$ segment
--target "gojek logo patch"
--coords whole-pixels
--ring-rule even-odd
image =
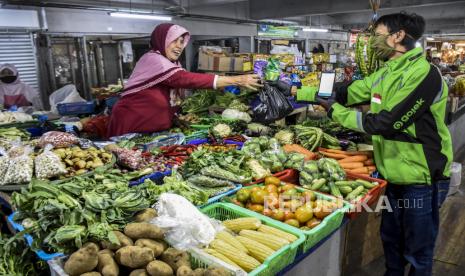
[[[402,116],[400,121],[396,121],[393,126],[395,130],[396,129],[397,130],[403,127],[406,122],[408,122],[409,119],[416,114],[416,113],[424,103],[424,99],[418,99],[415,104],[406,114]]]

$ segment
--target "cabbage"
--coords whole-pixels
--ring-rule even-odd
[[[244,121],[248,123],[252,120],[249,114],[245,112],[240,111],[233,109],[225,109],[222,114],[222,118],[226,119],[235,120],[240,120]]]

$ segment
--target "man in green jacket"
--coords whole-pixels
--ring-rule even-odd
[[[340,86],[330,99],[315,99],[328,110],[328,117],[348,128],[360,131],[371,135],[373,144],[375,161],[379,172],[389,182],[386,192],[392,211],[384,210],[382,215],[381,236],[385,252],[387,275],[404,275],[405,265],[411,264],[410,275],[431,275],[432,270],[434,247],[439,225],[439,208],[447,195],[452,157],[452,147],[450,134],[445,123],[446,107],[448,91],[439,71],[434,65],[430,65],[423,54],[422,48],[416,48],[415,43],[423,35],[425,24],[423,17],[413,14],[400,13],[381,16],[375,24],[374,50],[378,58],[385,61],[385,66],[362,80],[354,81],[351,85]],[[297,99],[311,101],[314,97],[309,88],[304,87],[297,91]],[[347,107],[370,103],[370,112],[364,113]]]

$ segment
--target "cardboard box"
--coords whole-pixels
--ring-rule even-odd
[[[232,56],[223,56],[210,54],[199,50],[199,55],[198,66],[199,70],[209,71],[226,72],[244,72],[252,70],[252,65],[251,58],[249,54],[236,54]]]

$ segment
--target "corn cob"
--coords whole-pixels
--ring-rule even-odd
[[[260,266],[260,262],[254,258],[244,253],[239,251],[230,245],[220,240],[216,239],[210,243],[210,246],[216,251],[222,254],[235,263],[247,272],[249,272]]]
[[[225,242],[229,244],[239,250],[247,254],[249,252],[245,246],[240,242],[232,235],[229,232],[225,231],[221,231],[216,234],[216,238]]]
[[[208,254],[221,260],[235,267],[240,268],[238,265],[222,254],[213,249],[204,249],[204,251]]]
[[[289,241],[289,242],[293,242],[297,240],[297,238],[296,236],[278,229],[267,225],[263,225],[263,223],[258,229],[258,231],[264,233],[272,235],[278,237],[283,238]]]
[[[275,252],[275,251],[270,248],[267,246],[255,241],[245,237],[239,236],[236,238],[245,246],[246,246],[249,251],[250,255],[255,258],[262,263],[270,256]]]
[[[259,219],[251,217],[246,217],[248,218],[240,218],[231,220],[227,220],[223,222],[223,225],[230,230],[235,232],[239,232],[242,230],[254,230],[258,229],[261,225],[261,221]]]
[[[238,235],[243,236],[261,243],[269,247],[274,250],[277,250],[284,246],[290,244],[288,243],[290,242],[285,239],[277,237],[272,235],[250,230],[242,230]]]

